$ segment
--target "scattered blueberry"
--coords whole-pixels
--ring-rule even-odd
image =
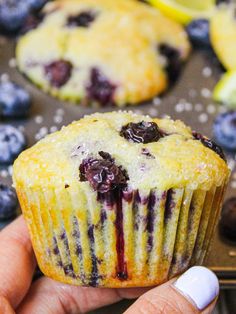
[[[105,105],[113,103],[113,98],[116,87],[114,84],[110,83],[108,79],[99,70],[95,68],[91,69],[90,82],[87,88],[87,95],[89,100],[96,101],[103,105]]]
[[[71,16],[69,17],[67,23],[68,26],[73,27],[85,27],[85,28],[89,27],[91,23],[95,20],[96,16],[96,15],[94,12],[90,11],[85,11],[78,14],[79,15]]]
[[[2,82],[4,83],[0,83],[0,116],[4,118],[24,118],[28,116],[29,114],[29,110],[31,106],[31,98],[29,94],[25,89],[18,85],[14,83],[10,82]]]
[[[221,233],[229,239],[235,241],[236,241],[236,197],[232,197],[225,202],[223,206],[222,211],[221,219],[219,225]]]
[[[42,9],[42,7],[49,1],[47,0],[26,0],[24,1],[29,3],[28,4],[30,7],[32,11],[37,11],[41,9]]]
[[[226,161],[226,158],[224,153],[221,147],[218,145],[213,141],[209,139],[201,134],[194,131],[193,133],[193,137],[197,140],[201,141],[202,144],[206,147],[212,150],[216,153],[225,161]]]
[[[105,193],[115,189],[118,187],[124,187],[128,179],[126,171],[120,166],[115,165],[114,159],[100,159],[88,158],[83,161],[79,168],[80,172],[80,179],[83,183],[83,181],[88,181],[94,190],[101,193]]]
[[[30,9],[30,7],[26,0],[1,0],[0,3],[0,29],[4,31],[11,32],[17,31],[24,23],[25,20],[29,13]]]
[[[2,184],[0,184],[0,219],[9,219],[15,216],[16,216],[16,212],[18,205],[18,201],[15,190],[12,188]]]
[[[55,61],[45,66],[45,73],[48,79],[52,85],[53,86],[58,88],[66,84],[67,82],[70,78],[72,70],[72,65],[69,61],[63,60],[57,60],[59,61]]]
[[[170,46],[166,44],[160,44],[158,47],[159,53],[164,56],[167,60],[166,71],[167,71],[170,82],[175,82],[179,76],[181,70],[182,64],[179,51],[177,49]]]
[[[187,25],[186,30],[189,37],[189,38],[194,45],[207,47],[211,47],[209,32],[209,21],[206,19],[196,19],[198,20],[194,20]]]
[[[217,142],[224,147],[229,150],[236,150],[236,111],[230,111],[219,115],[218,116],[215,121],[213,127],[215,137]]]
[[[17,157],[26,147],[26,139],[23,133],[16,128],[10,125],[0,125],[0,165],[12,164]]]
[[[159,128],[155,122],[149,122],[141,121],[143,122],[135,123],[128,123],[127,125],[123,126],[120,132],[120,135],[126,139],[136,143],[145,143],[156,142],[161,138],[165,135],[164,134]]]

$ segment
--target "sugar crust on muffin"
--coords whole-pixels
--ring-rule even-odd
[[[18,179],[22,178],[31,186],[48,186],[55,185],[59,188],[63,188],[66,181],[70,186],[84,185],[78,179],[78,170],[82,160],[90,156],[99,157],[99,151],[108,152],[115,160],[117,164],[122,165],[129,175],[128,183],[132,189],[138,189],[149,190],[154,187],[164,190],[174,186],[188,186],[192,188],[208,189],[213,183],[219,186],[228,170],[226,163],[216,152],[208,148],[193,136],[191,129],[179,120],[163,119],[153,119],[147,116],[137,115],[130,112],[114,112],[102,114],[98,113],[87,116],[83,119],[73,123],[60,131],[48,136],[31,148],[22,153],[16,163],[24,167],[25,171],[17,173]],[[127,140],[120,134],[121,128],[131,122],[137,123],[142,121],[155,122],[165,135],[156,142],[146,143],[135,143]],[[144,150],[148,151],[154,158],[149,158]]]

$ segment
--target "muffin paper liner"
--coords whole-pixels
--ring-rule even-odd
[[[225,184],[219,187],[213,186],[209,191],[197,190],[191,190],[187,188],[175,188],[164,191],[154,189],[147,193],[139,191],[116,190],[103,194],[96,193],[86,184],[77,188],[71,187],[59,190],[51,189],[44,190],[22,186],[18,186],[16,181],[18,195],[30,232],[34,248],[40,268],[45,275],[60,281],[77,285],[114,287],[148,286],[162,283],[186,270],[189,266],[202,264],[208,250],[220,211],[225,190]]]

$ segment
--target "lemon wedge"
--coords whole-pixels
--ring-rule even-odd
[[[199,18],[210,18],[213,14],[215,10],[215,0],[206,0],[202,1],[196,0],[148,0],[150,4],[156,7],[161,11],[167,16],[183,24],[187,24],[194,19]]]
[[[230,71],[225,73],[215,87],[213,93],[213,99],[218,102],[224,103],[226,105],[231,108],[236,108],[236,71]]]
[[[232,1],[232,5],[223,6],[219,8],[214,15],[211,20],[210,25],[210,36],[212,45],[215,52],[217,56],[226,69],[232,71],[236,71],[236,57],[235,59],[236,51],[236,34],[235,11],[235,6]]]

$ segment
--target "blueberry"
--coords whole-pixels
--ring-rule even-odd
[[[169,45],[163,43],[158,46],[159,53],[166,58],[167,63],[165,68],[167,72],[170,82],[175,82],[179,76],[181,70],[182,64],[182,63],[179,51],[176,48],[172,47]]]
[[[112,156],[108,153],[103,151],[99,151],[99,155],[105,160],[107,160],[113,162],[114,162],[114,158],[112,158]]]
[[[236,241],[236,197],[232,197],[225,202],[223,206],[222,211],[221,219],[219,225],[221,233],[229,239],[232,240]]]
[[[63,60],[57,60],[45,66],[45,73],[52,86],[58,88],[66,84],[67,82],[70,78],[72,70],[72,65],[69,61]]]
[[[4,165],[13,163],[14,161],[21,152],[25,149],[26,145],[26,139],[23,133],[16,128],[10,125],[0,125],[0,165]]]
[[[200,46],[211,47],[209,32],[209,21],[206,19],[196,19],[198,20],[194,20],[187,25],[186,30],[189,37],[191,41],[194,45]]]
[[[31,9],[31,10],[36,11],[40,10],[48,1],[49,0],[26,0],[26,3],[27,1],[29,5]]]
[[[165,135],[164,134],[159,128],[155,122],[148,122],[142,121],[138,123],[128,123],[127,125],[123,126],[120,132],[120,135],[126,139],[135,143],[144,143],[144,144],[152,142],[156,142],[161,138]]]
[[[30,9],[30,7],[26,0],[1,0],[0,3],[0,29],[4,31],[11,32],[17,31],[24,23],[25,20],[29,13]]]
[[[73,16],[69,16],[67,23],[68,26],[73,27],[85,27],[85,28],[89,27],[91,23],[95,20],[96,16],[96,15],[94,12],[90,11],[85,11],[83,12],[82,12],[77,15]]]
[[[126,171],[120,166],[116,165],[114,160],[106,157],[111,155],[104,155],[103,151],[104,159],[100,159],[92,158],[84,159],[81,164],[79,169],[80,171],[80,180],[83,182],[88,181],[93,189],[101,193],[105,193],[114,190],[119,187],[125,187],[127,182],[128,178]]]
[[[0,115],[4,118],[24,118],[28,116],[29,115],[29,111],[31,104],[31,98],[29,94],[25,89],[14,83],[10,82],[3,82],[5,83],[0,83]]]
[[[212,150],[216,153],[225,161],[226,161],[226,158],[224,153],[221,147],[214,142],[213,140],[209,139],[201,134],[194,131],[193,132],[193,137],[197,140],[201,141],[202,144],[206,147]]]
[[[16,212],[18,205],[18,201],[15,190],[12,188],[2,184],[0,184],[0,219],[8,219],[13,217],[16,216]]]
[[[236,111],[230,111],[219,115],[218,116],[215,121],[213,127],[215,137],[217,142],[224,147],[229,150],[236,150]]]
[[[108,80],[102,72],[96,68],[93,68],[91,71],[90,78],[90,82],[88,86],[87,87],[87,96],[89,100],[96,101],[102,105],[106,105],[114,103],[113,102],[114,92],[116,88],[116,86]]]

